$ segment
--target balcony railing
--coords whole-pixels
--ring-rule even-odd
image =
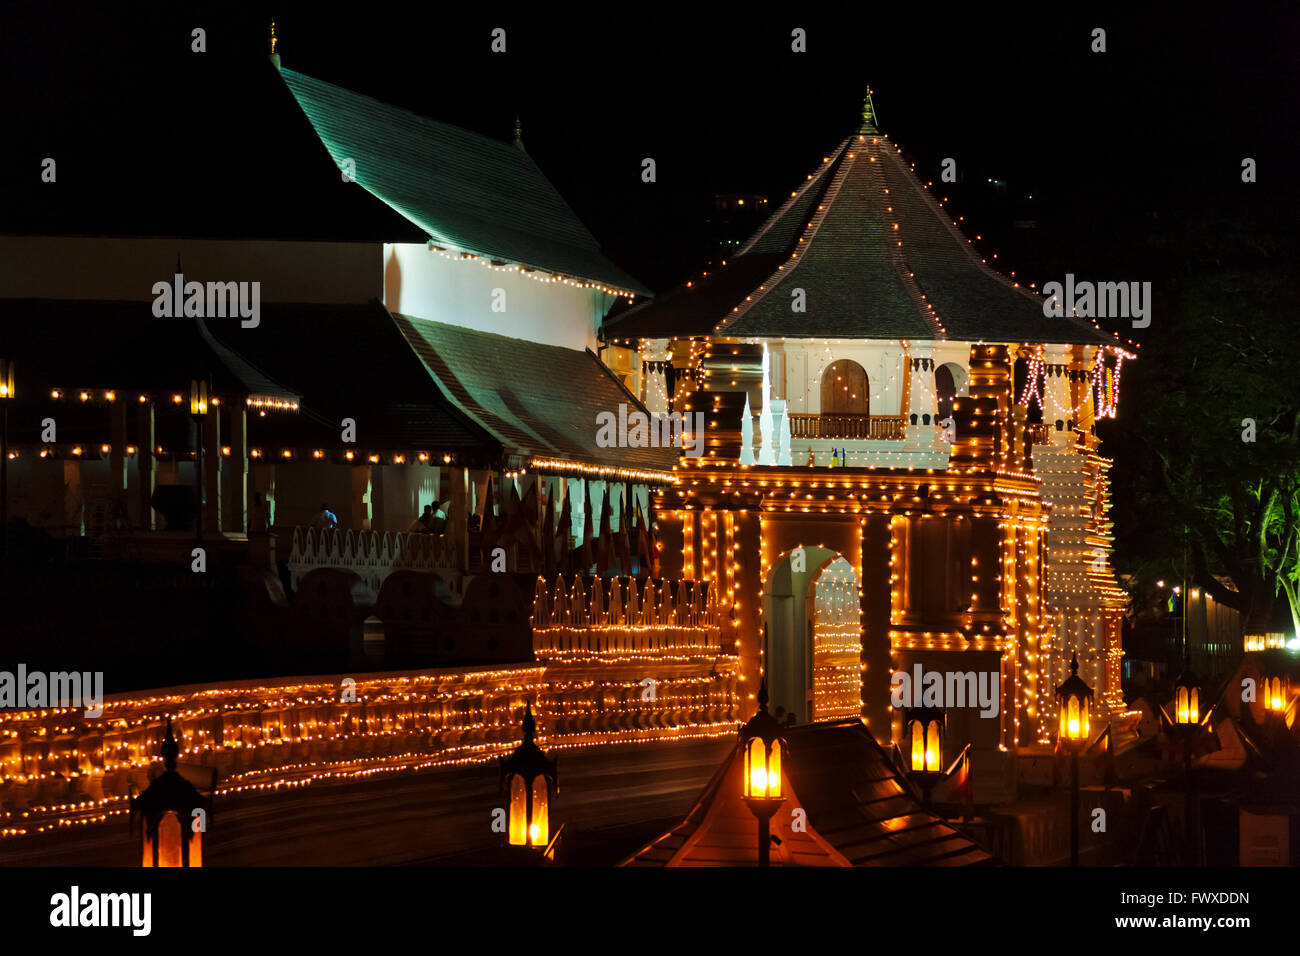
[[[901,416],[878,416],[847,414],[790,414],[791,439],[866,440],[903,440],[905,436],[905,419]]]
[[[1030,423],[1025,426],[1027,436],[1031,445],[1042,445],[1049,444],[1051,440],[1052,428],[1050,424],[1044,423]]]

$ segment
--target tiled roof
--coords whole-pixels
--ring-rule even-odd
[[[354,160],[356,183],[422,228],[435,243],[449,249],[539,269],[626,291],[649,294],[646,288],[605,258],[594,238],[524,150],[410,112],[285,68],[280,74],[336,162]]]
[[[611,339],[714,335],[807,338],[920,339],[1060,343],[1095,343],[1116,341],[1083,320],[1046,318],[1040,297],[987,267],[885,136],[869,127],[842,142],[819,168],[724,266],[647,302],[624,310],[605,321],[605,335]],[[793,293],[803,291],[805,311],[793,311]]]
[[[789,746],[785,763],[787,805],[801,807],[807,812],[807,830],[793,831],[787,815],[779,813],[772,818],[772,831],[782,842],[772,850],[773,865],[854,866],[963,866],[996,864],[996,859],[942,820],[922,809],[861,720],[845,720],[792,727],[785,731]],[[741,865],[755,862],[755,823],[740,797],[743,763],[738,748],[720,769],[683,822],[624,862],[632,866]]]
[[[596,443],[598,412],[607,411],[617,414],[622,403],[631,411],[645,408],[615,379],[594,354],[396,314],[394,321],[448,399],[500,443],[508,453],[599,465],[670,472],[679,452],[672,448],[601,448]]]

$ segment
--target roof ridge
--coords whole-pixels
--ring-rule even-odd
[[[853,164],[856,154],[846,152],[851,142],[851,136],[842,146],[839,152],[841,159],[834,176],[821,197],[816,209],[798,240],[795,250],[786,262],[799,259],[801,249],[805,251],[810,249],[817,232],[834,202]],[[792,274],[798,265],[797,261],[787,273],[784,263],[778,265],[777,271],[770,276],[766,283],[760,284],[756,295],[751,293],[725,317],[716,324],[713,331],[717,333],[729,327],[744,317],[746,313],[764,299],[780,280]]]
[[[820,183],[825,173],[839,158],[852,140],[851,136],[840,143],[826,160],[818,167],[817,171],[772,214],[749,239],[743,247],[736,253],[737,257],[747,255],[750,251],[803,196],[807,191]]]

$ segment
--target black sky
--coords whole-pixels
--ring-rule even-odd
[[[22,1],[4,7],[0,63],[6,98],[5,190],[11,197],[30,187],[15,180],[48,149],[42,134],[88,156],[120,148],[110,127],[58,130],[62,115],[112,114],[141,79],[182,90],[198,62],[189,51],[191,28],[207,30],[208,57],[252,61],[265,56],[266,22],[276,16],[284,65],[447,122],[509,140],[518,113],[530,153],[619,264],[659,289],[701,266],[714,253],[706,223],[714,192],[755,192],[782,199],[856,126],[864,85],[872,84],[881,127],[930,180],[944,157],[954,157],[965,181],[949,190],[966,229],[1030,281],[1065,263],[1104,268],[1125,279],[1121,238],[1140,230],[1156,215],[1194,221],[1198,210],[1239,209],[1244,216],[1276,217],[1296,204],[1299,19],[1292,3],[1231,8],[1177,4],[1152,12],[1090,4],[1065,13],[991,5],[955,14],[931,5],[910,5],[906,16],[880,12],[879,5],[794,7],[766,12],[735,6],[724,12],[630,4],[514,11],[494,6],[401,5],[130,3],[113,7]],[[223,150],[233,163],[256,160],[257,143],[241,139],[241,116],[193,116],[194,140],[173,147]],[[1241,159],[1258,161],[1259,183],[1240,182]],[[507,53],[490,52],[492,28],[507,29]],[[791,53],[791,29],[806,29],[808,53]],[[1106,29],[1107,53],[1090,52],[1092,28]],[[656,159],[658,183],[641,182],[641,160]],[[990,177],[1008,182],[1005,194],[983,186]],[[1037,221],[1035,230],[1011,229],[1013,219]]]

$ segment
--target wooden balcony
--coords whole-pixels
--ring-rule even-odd
[[[862,440],[903,440],[905,436],[905,419],[901,416],[878,416],[847,414],[814,415],[810,414],[790,414],[791,439]]]

